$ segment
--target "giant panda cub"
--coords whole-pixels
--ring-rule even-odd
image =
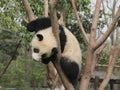
[[[50,18],[40,18],[42,19],[38,19],[31,21],[32,22],[28,23],[27,28],[30,32],[35,32],[35,34],[33,38],[31,43],[32,49],[32,58],[37,61],[42,61],[42,63],[47,64],[51,61],[54,60],[56,60],[57,48],[58,47],[57,44],[56,40],[52,32],[51,22]],[[79,44],[76,38],[75,37],[66,27],[59,25],[59,34],[61,46],[61,51],[62,55],[60,60],[60,64],[62,69],[64,73],[68,79],[72,84],[75,87],[78,81],[80,75],[82,59],[81,58],[81,50],[79,46]]]

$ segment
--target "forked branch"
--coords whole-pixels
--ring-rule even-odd
[[[120,7],[119,7],[117,12],[114,18],[113,19],[113,23],[112,21],[111,26],[110,24],[107,30],[103,36],[102,35],[101,39],[99,39],[96,43],[95,47],[93,48],[97,49],[99,46],[103,45],[102,44],[107,38],[114,29],[114,28],[116,25],[116,24],[118,21],[120,17]]]

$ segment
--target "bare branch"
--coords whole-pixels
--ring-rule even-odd
[[[87,36],[83,26],[78,14],[77,11],[75,4],[75,0],[71,0],[73,9],[74,9],[74,13],[78,22],[80,32],[81,32],[86,43],[87,45],[89,42],[89,40]]]
[[[0,79],[2,77],[8,68],[15,56],[18,48],[19,48],[20,45],[22,40],[20,40],[18,44],[17,44],[13,54],[12,57],[8,62],[4,69],[2,69],[2,71],[0,73]]]
[[[106,0],[107,8],[112,11],[112,8],[107,4],[109,4],[109,0]]]
[[[116,24],[118,21],[120,17],[120,7],[119,7],[117,12],[114,18],[112,23],[111,24],[108,28],[108,29],[105,34],[100,38],[102,39],[99,39],[96,43],[95,47],[93,48],[97,49],[99,46],[103,45],[102,44],[107,38],[114,29],[114,28],[116,25]]]
[[[56,7],[58,0],[50,0],[50,13],[51,11],[50,15],[52,19],[51,20],[52,27],[53,33],[56,39],[58,46],[58,53],[57,58],[58,60],[54,61],[56,62],[53,62],[59,74],[59,76],[60,76],[62,81],[64,85],[66,90],[74,90],[73,86],[72,85],[68,80],[62,71],[62,70],[59,63],[60,62],[61,52],[60,44],[59,35],[59,28],[57,19],[56,14]]]
[[[94,47],[93,49],[95,42],[96,30],[99,14],[101,2],[101,0],[97,0],[95,10],[94,17],[91,29],[90,41],[89,44],[90,44],[88,48],[87,54],[85,62],[85,68],[84,66],[83,70],[84,68],[83,73],[81,80],[79,90],[88,90],[88,87],[91,76],[92,71],[91,70],[93,56],[94,52]]]
[[[111,50],[109,58],[109,63],[107,71],[103,81],[100,86],[98,90],[104,90],[104,89],[108,83],[112,74],[115,63],[118,56],[120,52],[120,45],[116,45],[118,46],[111,48]]]
[[[105,14],[105,9],[104,0],[102,0],[103,12],[104,18],[105,16],[105,21],[107,21],[106,12]],[[109,26],[107,22],[107,28]]]
[[[48,0],[44,0],[44,10],[45,8],[44,12],[44,16],[47,17],[48,17]]]
[[[101,0],[97,0],[95,8],[94,16],[92,24],[90,38],[90,42],[93,42],[91,43],[93,47],[95,43],[96,33],[97,26],[99,15],[101,3]]]
[[[65,12],[63,10],[60,14],[60,18],[58,22],[60,23],[58,24],[65,26],[65,17],[64,19],[65,15]]]
[[[61,55],[61,49],[60,45],[59,32],[59,27],[57,18],[56,13],[56,8],[58,0],[50,0],[50,9],[51,13],[50,14],[52,27],[53,33],[56,38],[57,43],[58,45],[58,49],[59,53],[58,54],[59,58],[57,59],[60,59]]]
[[[49,63],[46,65],[46,68],[47,68],[47,82],[49,87],[50,87],[50,90],[55,90],[56,85],[57,85],[59,79],[58,73],[57,74],[55,73],[55,67],[53,66],[53,63],[50,62],[50,63]],[[49,6],[48,6],[48,0],[44,0],[44,15],[45,17],[48,17],[48,8]],[[56,75],[55,74],[56,74]]]
[[[91,71],[93,72],[96,64],[97,62],[98,56],[109,43],[110,42],[104,42],[106,43],[102,44],[102,46],[97,49],[94,53],[92,62]]]
[[[30,5],[28,1],[29,0],[22,0],[22,2],[25,8],[26,13],[28,17],[28,20],[31,21],[35,19],[34,14],[31,8],[30,9]]]

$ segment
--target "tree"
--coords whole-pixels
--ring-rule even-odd
[[[91,75],[92,71],[93,73],[94,67],[92,67],[92,65],[95,66],[96,63],[95,63],[97,59],[97,55],[99,51],[100,48],[112,31],[113,31],[116,24],[117,23],[120,16],[120,7],[118,10],[113,20],[113,21],[104,35],[97,41],[95,40],[96,36],[97,25],[99,16],[100,8],[101,4],[101,0],[97,0],[96,4],[96,8],[95,8],[93,20],[90,32],[90,38],[89,42],[86,34],[84,31],[86,30],[84,30],[81,22],[77,14],[77,12],[75,8],[74,0],[72,0],[72,5],[73,5],[76,16],[79,23],[80,28],[82,32],[84,39],[89,46],[88,47],[87,55],[86,56],[85,64],[81,81],[79,90],[87,90],[88,88],[89,83]],[[53,32],[58,42],[58,47],[59,45],[60,46],[60,44],[58,34],[58,27],[56,15],[56,8],[58,1],[56,0],[52,0],[54,1],[50,1],[50,6],[52,24]],[[59,48],[58,59],[58,61],[54,62],[53,62],[61,78],[64,85],[67,90],[74,90],[73,88],[67,79],[61,71],[61,69],[59,65],[59,61],[60,55],[61,57],[60,51],[60,47]],[[112,59],[114,62],[113,58]],[[116,55],[115,57],[117,57]]]
[[[32,59],[31,61],[30,46],[31,34],[28,34],[25,27],[26,23],[24,23],[24,19],[26,18],[24,10],[22,4],[21,6],[21,1],[17,0],[9,0],[9,3],[8,0],[1,0],[0,5],[0,26],[0,64],[0,75],[1,73],[0,83],[2,87],[29,87],[32,79],[33,79],[34,76],[34,83],[36,83],[40,86],[45,84],[45,79],[46,78],[42,77],[46,75],[46,71],[44,65],[41,65],[35,64],[34,63]],[[24,52],[28,52],[29,50],[29,54]],[[26,63],[28,60],[29,63],[28,64]],[[38,73],[41,72],[42,70],[42,73]],[[28,57],[28,59],[25,58]],[[32,65],[34,64],[34,67]],[[26,59],[26,62],[25,61]]]
[[[104,1],[102,1],[102,6],[104,6],[103,9],[100,10],[101,0],[97,0],[96,4],[96,8],[94,12],[94,16],[89,7],[88,8],[90,2],[89,0],[85,0],[81,1],[82,0],[76,0],[76,2],[73,0],[69,1],[65,0],[61,1],[60,0],[57,4],[57,8],[53,3],[50,3],[51,7],[51,9],[47,11],[49,12],[52,11],[54,15],[52,17],[53,19],[56,15],[55,14],[56,12],[59,13],[63,11],[65,12],[65,17],[64,15],[66,25],[69,29],[73,29],[72,31],[77,37],[80,42],[81,42],[85,42],[79,45],[83,46],[81,47],[86,46],[83,50],[86,50],[87,48],[87,54],[85,54],[85,65],[83,68],[82,81],[81,79],[80,89],[85,90],[87,90],[91,75],[94,69],[97,62],[97,59],[99,54],[102,50],[103,49],[105,44],[103,44],[106,40],[109,35],[114,31],[115,27],[119,28],[119,24],[118,20],[119,20],[120,15],[120,11],[116,9],[114,9],[116,5],[119,0],[114,0],[113,10],[113,15],[108,13],[106,14],[104,9],[105,5]],[[21,46],[18,50],[20,54],[18,56],[17,54],[17,59],[20,60],[25,58],[22,54],[26,55],[22,50],[23,50],[29,51],[30,47],[28,44],[30,42],[32,35],[33,34],[28,33],[25,29],[26,22],[23,21],[27,21],[23,7],[21,5],[22,2],[18,0],[10,0],[10,2],[9,2],[6,0],[2,0],[0,4],[0,16],[1,18],[0,23],[1,21],[0,29],[2,30],[6,29],[11,31],[15,31],[16,34],[17,32],[17,37],[19,34],[21,38],[16,41],[20,42],[18,41],[22,38]],[[44,4],[43,0],[29,0],[31,8],[36,16],[34,17],[39,17],[43,16],[43,10],[44,12],[43,4]],[[113,50],[116,52],[114,53],[110,53],[109,57],[111,62],[109,62],[108,71],[110,72],[105,75],[109,78],[104,79],[106,80],[104,81],[107,82],[109,81],[110,74],[111,76],[112,71],[111,71],[109,71],[109,68],[112,68],[111,70],[113,69],[113,68],[115,60],[111,58],[116,58],[118,53],[119,53],[119,46],[115,45],[111,50]],[[70,84],[61,72],[59,67],[56,67],[58,71],[61,75],[63,83],[68,90],[72,90],[74,89]],[[37,80],[44,78],[38,78],[42,74],[34,73],[30,74],[31,77],[27,77],[36,80],[33,82],[38,82]],[[104,27],[103,24],[104,26],[105,23],[108,27],[106,29],[105,27],[106,31],[103,35],[102,29],[100,32],[100,38],[99,36],[96,40],[97,35],[96,34],[101,27]],[[11,69],[12,66],[16,66],[14,64],[15,61],[13,61],[8,69],[8,70],[5,75],[6,77],[6,75],[10,76],[11,75],[7,73],[10,71],[10,68],[12,72],[13,71],[15,70]],[[22,69],[21,68],[17,71],[16,69],[16,72],[18,72],[21,78],[24,74],[24,70]],[[112,22],[111,24],[107,23],[109,24],[106,23],[109,16],[110,14],[112,16]],[[98,22],[98,18],[102,19],[101,18],[104,13],[106,15],[106,19]],[[90,39],[89,40],[85,32],[90,33]],[[59,61],[57,62],[52,62],[56,65],[54,66],[59,66]],[[26,80],[22,78],[19,81],[21,81]],[[23,72],[22,75],[19,73],[19,72],[23,71]],[[109,6],[108,2],[106,5],[111,9]],[[1,63],[0,65],[2,68],[3,64],[3,63]],[[53,23],[56,23],[58,21],[53,21]],[[81,34],[79,34],[79,31],[80,30],[81,30]],[[61,6],[65,7],[64,9],[62,8],[61,7]],[[118,35],[114,35],[113,33],[113,37]],[[44,73],[43,76],[45,73],[45,71],[43,69]],[[38,68],[43,68],[38,66]],[[11,81],[15,79],[8,80]],[[16,85],[20,84],[19,82],[18,84],[14,84]],[[54,2],[54,0],[53,1],[51,0],[51,2]],[[36,70],[37,70],[37,68],[33,69]],[[20,48],[22,48],[22,49],[21,51]],[[73,8],[73,9],[70,8],[74,7]],[[53,10],[56,9],[56,11]],[[32,21],[34,19],[33,17]],[[117,21],[118,22],[118,26],[117,23]],[[114,41],[117,42],[117,41],[118,40]],[[30,69],[29,69],[30,71],[32,70]],[[13,77],[15,76],[13,75],[12,75]],[[56,24],[55,27],[57,26]],[[57,34],[56,37],[58,36]],[[13,51],[12,54],[14,51],[13,49]],[[38,64],[33,64],[36,65]],[[27,80],[30,81],[32,80]],[[105,0],[107,1],[109,0]],[[71,5],[72,3],[72,7]],[[93,21],[92,19],[93,17]],[[76,21],[77,19],[77,23]],[[92,28],[91,26],[92,24]],[[23,48],[24,45],[24,49]],[[117,47],[117,51],[116,49]],[[116,53],[116,57],[115,55]]]

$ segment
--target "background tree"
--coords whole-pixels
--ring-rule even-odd
[[[30,49],[30,44],[29,44],[34,33],[31,33],[27,32],[25,27],[26,25],[25,21],[27,21],[26,13],[25,13],[24,9],[20,0],[1,0],[0,5],[0,56],[0,72],[2,72],[7,64],[8,61],[11,60],[13,54],[17,44],[18,44],[21,39],[21,41],[20,45],[15,54],[15,56],[9,66],[7,70],[0,80],[0,85],[4,87],[40,87],[46,85],[46,78],[45,80],[46,71],[45,67],[43,64],[34,62],[31,58]],[[105,33],[106,35],[105,31],[109,31],[110,27],[112,27],[112,22],[114,23],[114,20],[117,20],[118,22],[117,24],[114,24],[115,25],[114,29],[112,28],[111,31],[116,29],[114,37],[118,39],[115,40],[115,44],[120,42],[119,35],[119,23],[118,19],[119,18],[114,18],[112,17],[117,15],[116,14],[119,4],[119,0],[111,0],[112,4],[109,4],[107,0],[103,1],[102,2],[102,8],[100,9],[98,22],[96,30],[96,35],[94,38],[95,41],[99,41],[103,40],[99,38],[103,37]],[[78,39],[80,43],[81,49],[82,47],[83,57],[83,62],[86,58],[86,51],[91,49],[87,46],[91,46],[90,43],[92,43],[90,40],[89,45],[86,44],[83,34],[80,33],[79,28],[78,22],[75,15],[73,11],[71,2],[67,0],[62,0],[64,1],[59,0],[57,8],[57,13],[63,12],[64,10],[65,14],[64,16],[65,20],[65,24],[67,28],[68,27]],[[84,29],[87,34],[93,33],[94,29],[92,30],[93,29],[90,30],[92,24],[93,18],[93,17],[97,17],[93,14],[94,9],[91,4],[90,0],[76,0],[76,4],[75,5],[77,9],[77,13]],[[29,0],[31,8],[32,8],[33,12],[35,15],[35,17],[42,17],[44,13],[44,1],[42,0]],[[107,58],[108,60],[107,56],[109,56],[108,51],[104,51],[101,56],[104,55],[104,57],[100,57],[98,58],[98,51],[99,53],[102,46],[98,49],[94,51],[94,58],[96,58],[91,61],[97,60],[97,57],[99,61],[99,62],[103,62],[99,60]],[[111,11],[111,5],[112,7],[113,5],[112,10],[114,10],[109,13],[107,13],[108,9]],[[92,72],[91,70],[88,78],[89,78],[87,82],[89,83],[89,80]],[[97,45],[100,45],[100,43],[96,42]],[[87,86],[81,85],[87,88],[88,85],[86,84]],[[108,8],[106,12],[106,7],[106,5]],[[93,0],[92,3],[96,2]],[[94,47],[95,49],[99,47]],[[91,34],[90,39],[92,36]],[[87,59],[86,62],[88,62]],[[96,65],[96,64],[97,63],[93,64]],[[115,48],[117,47],[116,45]],[[90,66],[91,68],[91,63]]]

